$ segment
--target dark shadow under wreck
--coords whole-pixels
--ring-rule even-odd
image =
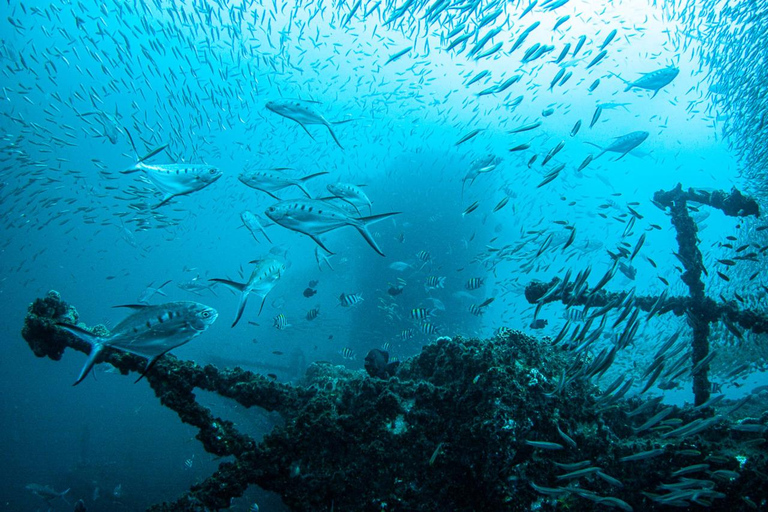
[[[197,437],[208,453],[235,458],[221,464],[216,472],[175,501],[152,506],[150,512],[223,510],[251,484],[280,494],[285,504],[297,511],[338,510],[403,511],[478,510],[667,510],[669,506],[709,506],[709,510],[756,510],[768,507],[768,459],[763,446],[768,430],[768,412],[757,418],[734,419],[753,410],[765,411],[764,404],[719,402],[718,407],[678,408],[639,398],[624,399],[621,386],[600,391],[586,375],[590,362],[550,343],[516,331],[487,340],[442,338],[401,364],[387,380],[325,364],[311,364],[303,386],[284,385],[239,368],[220,369],[164,355],[145,377],[163,404],[199,430]],[[56,321],[78,322],[78,313],[54,292],[30,305],[22,334],[36,355],[59,360],[67,347],[86,353],[88,345],[55,326]],[[258,443],[196,402],[195,388],[214,392],[247,407],[255,406],[281,414],[286,420]],[[143,371],[144,358],[106,349],[103,360],[125,374]]]

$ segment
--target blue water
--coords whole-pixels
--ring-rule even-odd
[[[365,1],[343,27],[354,3],[199,2],[182,4],[158,2],[9,2],[2,6],[0,200],[2,218],[0,299],[3,315],[0,367],[3,476],[0,480],[0,507],[5,510],[47,510],[47,504],[23,488],[32,482],[70,490],[68,500],[85,499],[89,510],[137,510],[177,496],[215,470],[218,463],[201,449],[192,429],[160,405],[147,385],[100,367],[78,387],[71,387],[86,357],[68,350],[60,362],[35,358],[19,334],[28,303],[52,289],[77,308],[82,322],[114,327],[127,313],[110,306],[135,303],[147,287],[172,280],[153,301],[195,300],[218,309],[219,319],[206,333],[172,352],[180,358],[271,373],[282,382],[297,382],[312,361],[323,360],[362,371],[365,352],[389,343],[390,354],[405,360],[439,335],[489,337],[501,326],[530,331],[534,311],[522,295],[526,283],[591,268],[595,282],[613,264],[607,252],[626,242],[631,250],[643,232],[648,240],[634,263],[635,280],[618,274],[607,287],[614,292],[635,287],[637,295],[659,295],[669,285],[670,295],[687,295],[673,251],[679,250],[667,215],[651,203],[653,192],[677,185],[717,189],[750,188],[723,134],[723,99],[709,90],[716,76],[701,58],[702,50],[661,7],[644,2],[570,2],[550,13],[539,7],[518,22],[524,3],[480,2],[470,25],[500,7],[503,12],[479,33],[500,26],[501,51],[479,61],[447,48],[447,32],[457,24],[449,11],[427,31],[411,13],[386,25],[395,8],[386,1],[364,19],[376,2]],[[380,257],[351,226],[322,235],[335,271],[317,265],[313,240],[276,224],[265,228],[274,244],[255,240],[239,219],[245,209],[263,216],[274,199],[237,181],[244,169],[290,167],[290,177],[329,172],[305,184],[313,197],[327,197],[326,184],[341,182],[363,185],[375,213],[402,212],[370,227],[386,257]],[[213,184],[152,210],[160,195],[137,174],[119,174],[137,159],[125,132],[131,132],[140,155],[166,143],[170,147],[150,163],[204,163],[218,167],[225,175]],[[232,329],[238,298],[221,284],[193,295],[178,285],[213,278],[247,280],[252,262],[274,249],[288,265],[258,314],[259,297],[251,297],[242,321]],[[734,235],[733,246],[761,241],[754,219],[738,220],[704,207],[696,213],[705,265],[733,254],[720,245]],[[641,372],[659,344],[681,327],[690,336],[684,320],[667,315],[641,326],[632,349],[618,358],[612,372]],[[337,147],[324,125],[301,126],[264,108],[265,102],[282,98],[302,98],[330,121],[349,120],[332,128],[344,149]],[[744,261],[726,283],[711,272],[706,282],[710,296],[741,294],[753,305],[765,303],[761,280],[746,280],[760,265]],[[255,435],[263,435],[280,419],[205,395],[200,400]],[[578,172],[580,162],[617,137],[639,130],[649,132],[647,140],[625,158],[609,152]],[[680,76],[657,92],[625,88],[625,82],[669,65],[680,68]],[[579,56],[562,61],[572,78],[550,90],[550,82],[561,67],[553,62],[567,42],[574,45],[582,34],[587,41]],[[278,497],[253,489],[234,505],[244,511],[255,500],[263,510],[282,510]],[[554,336],[564,324],[563,305],[550,304],[538,316],[549,323],[536,334]],[[423,334],[410,311],[421,307],[436,310],[430,320],[439,334]],[[502,160],[471,182],[464,179],[476,160],[491,155]],[[714,369],[722,375],[742,361],[741,352],[724,350]],[[689,381],[672,390],[653,389],[677,404],[691,400]],[[537,41],[555,49],[533,62],[521,63],[522,54]],[[477,95],[517,73],[522,79],[501,94]],[[618,32],[602,62],[586,69],[613,28]],[[513,54],[510,45],[534,20],[542,23]],[[741,397],[756,379],[752,374],[724,392]],[[339,294],[360,293],[364,301],[352,307],[339,307]],[[643,216],[625,236],[629,205]],[[444,289],[425,290],[429,276],[446,277]],[[542,159],[561,140],[566,146],[543,168]],[[536,186],[560,163],[565,167],[550,184]],[[278,192],[281,199],[303,198],[295,186]],[[512,135],[509,131],[538,120],[540,128]],[[275,330],[272,319],[284,314],[290,327]],[[313,298],[301,295],[311,280],[319,281]],[[468,308],[494,298],[479,317]],[[577,229],[574,245],[562,251],[571,227]],[[468,87],[468,79],[484,69],[491,74]],[[466,289],[470,278],[485,279],[479,290]],[[387,293],[401,278],[405,284],[400,296]],[[719,326],[715,338],[727,345],[730,335]],[[598,104],[605,105],[594,127],[588,127]],[[554,33],[551,26],[565,14],[571,17]],[[318,305],[319,318],[308,322],[306,312]],[[391,56],[410,46],[412,51],[385,65]],[[531,148],[516,153],[507,150],[526,142]],[[428,263],[416,257],[423,250],[432,256]],[[535,256],[551,233],[551,246]],[[510,201],[497,212],[492,210],[506,196]],[[578,119],[583,124],[575,136],[569,135]],[[353,360],[340,355],[345,348],[356,354]],[[764,355],[752,352],[758,370]],[[72,509],[57,499],[54,510]],[[479,128],[476,137],[456,143]],[[477,200],[477,210],[462,213]]]

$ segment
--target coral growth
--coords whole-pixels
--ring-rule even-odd
[[[174,502],[152,506],[152,512],[197,511],[225,508],[251,484],[279,493],[287,505],[297,511],[336,510],[398,510],[421,511],[450,510],[592,510],[609,507],[630,510],[660,510],[672,491],[659,490],[659,484],[681,481],[674,471],[700,479],[693,485],[703,488],[698,499],[715,502],[720,509],[741,510],[747,502],[763,508],[768,500],[768,488],[758,484],[768,470],[766,455],[758,446],[764,441],[768,414],[738,430],[710,409],[673,409],[651,427],[641,427],[665,408],[657,402],[612,399],[581,374],[587,362],[552,344],[515,331],[487,340],[445,338],[424,347],[420,354],[401,363],[393,377],[383,379],[321,363],[311,365],[303,386],[283,385],[238,368],[222,370],[164,356],[145,377],[163,404],[200,430],[198,438],[210,453],[235,456],[233,462],[223,462],[214,474]],[[237,431],[232,423],[216,417],[195,401],[194,388],[208,389],[243,404],[277,411],[287,420],[257,443]],[[33,303],[25,323],[24,338],[43,354],[61,354],[52,348],[66,346],[85,351],[73,337],[50,326],[59,314],[77,315],[55,295]],[[104,360],[124,373],[142,370],[141,362],[112,350]],[[676,434],[675,429],[690,423],[707,426],[690,435]],[[656,449],[655,457],[623,462],[620,458]],[[630,417],[629,409],[645,408]]]

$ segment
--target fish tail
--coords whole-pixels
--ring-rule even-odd
[[[378,246],[368,229],[368,225],[398,214],[402,212],[393,212],[364,217],[357,219],[353,225],[355,226],[366,241],[379,255],[384,256],[385,255]]]
[[[296,184],[308,198],[312,197],[303,185],[303,183],[313,178],[323,175],[330,174],[326,171],[322,171],[324,172],[315,173],[304,177],[297,180]]]
[[[208,281],[211,281],[221,283],[234,289],[241,292],[238,308],[237,312],[236,317],[231,327],[233,327],[238,323],[241,318],[248,299],[248,292],[246,292],[246,284],[224,279],[213,278]]]
[[[105,338],[100,337],[84,329],[74,325],[57,322],[56,325],[66,331],[89,344],[91,348],[88,358],[73,386],[79,384],[85,378],[100,356],[104,348],[104,344]]]

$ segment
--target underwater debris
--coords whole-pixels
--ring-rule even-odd
[[[286,506],[298,511],[331,510],[506,510],[514,512],[549,510],[591,511],[598,504],[629,510],[653,510],[669,502],[688,503],[705,494],[723,508],[740,509],[744,496],[763,507],[768,501],[768,488],[761,484],[768,469],[768,458],[758,445],[764,443],[768,414],[741,423],[755,427],[737,430],[727,411],[735,404],[723,399],[716,409],[674,408],[672,412],[657,401],[639,398],[615,399],[609,408],[600,400],[600,389],[576,368],[582,363],[570,351],[516,331],[507,330],[490,340],[444,338],[424,347],[420,354],[401,363],[391,378],[385,380],[318,362],[310,366],[303,386],[284,385],[239,368],[221,369],[163,355],[145,377],[163,405],[176,411],[182,421],[196,427],[203,447],[212,454],[234,456],[234,460],[220,463],[218,470],[175,501],[152,506],[150,512],[224,510],[252,484],[280,494]],[[22,336],[40,357],[60,358],[65,347],[85,352],[88,346],[54,325],[64,317],[77,320],[77,312],[54,292],[30,305]],[[287,420],[258,442],[239,432],[233,423],[215,416],[195,400],[194,388],[206,389],[244,405],[277,412]],[[125,374],[143,371],[143,358],[107,349],[104,360]],[[674,476],[703,470],[705,464],[714,476],[679,490]],[[678,420],[636,432],[631,425],[642,426],[661,412]]]

